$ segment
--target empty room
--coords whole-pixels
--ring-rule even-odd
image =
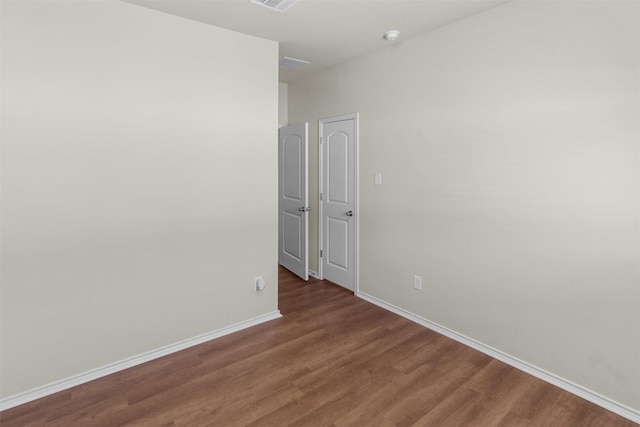
[[[0,425],[5,426],[285,426],[632,426],[640,424],[640,0],[0,0],[0,203]]]

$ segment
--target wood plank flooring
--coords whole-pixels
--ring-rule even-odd
[[[312,279],[306,284],[287,271],[280,269],[279,307],[284,317],[109,376],[0,413],[2,427],[26,426],[301,426],[638,426],[629,421],[485,355],[357,298],[351,293],[331,283]]]

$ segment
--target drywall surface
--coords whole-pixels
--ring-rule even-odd
[[[511,2],[416,38],[392,44],[385,49],[289,85],[289,121],[310,121],[310,181],[312,212],[317,212],[317,119],[359,111],[360,115],[360,290],[547,371],[623,405],[640,411],[640,118],[640,2]],[[311,222],[311,260],[317,265],[317,218]],[[423,276],[423,291],[412,289],[413,274]],[[382,186],[374,186],[374,172],[382,172]]]
[[[2,1],[2,209],[1,370],[3,398],[101,366],[277,310],[277,120],[278,116],[277,43],[243,35],[117,1]],[[268,289],[258,294],[254,289],[254,276],[265,277]]]
[[[288,83],[279,83],[278,90],[278,127],[284,127],[288,125]]]

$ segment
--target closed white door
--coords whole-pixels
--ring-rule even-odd
[[[285,127],[279,129],[279,263],[283,266],[305,280],[308,280],[308,215],[309,210],[307,197],[308,181],[307,165],[308,129],[307,123]]]
[[[356,279],[357,223],[357,124],[358,114],[352,114],[320,120],[321,194],[321,274],[324,278],[351,290],[355,290]]]

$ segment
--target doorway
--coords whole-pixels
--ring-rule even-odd
[[[279,129],[279,161],[279,193],[278,258],[281,265],[294,273],[304,280],[308,280],[308,217],[310,209],[308,202],[308,123],[303,123]]]
[[[320,254],[319,263],[320,277],[340,285],[352,291],[357,292],[358,256],[358,127],[358,112],[319,120],[319,127],[319,185],[320,207],[319,220]]]

